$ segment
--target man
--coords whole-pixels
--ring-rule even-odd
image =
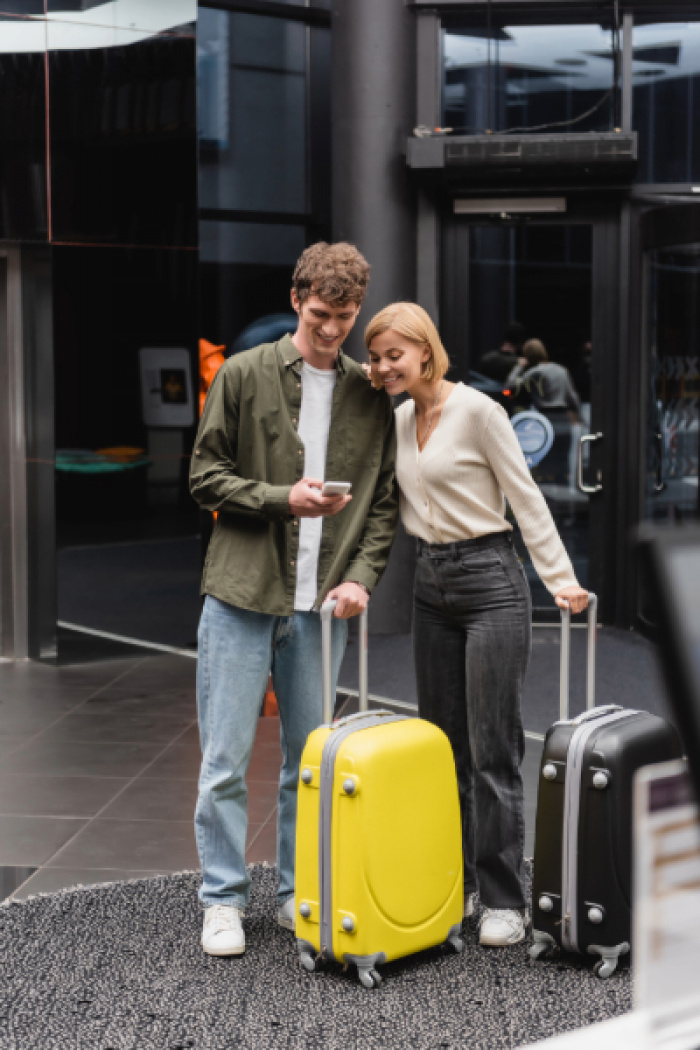
[[[526,368],[527,362],[521,356],[521,348],[524,341],[525,331],[524,326],[515,320],[509,324],[504,331],[503,340],[500,348],[483,355],[478,364],[477,371],[484,375],[505,385],[513,368],[518,364]]]
[[[203,875],[200,898],[205,908],[202,941],[205,952],[215,955],[241,954],[246,946],[241,920],[250,892],[245,860],[247,817],[246,774],[268,675],[271,670],[279,707],[283,759],[278,800],[278,923],[294,929],[294,866],[298,768],[306,737],[322,720],[321,630],[319,609],[325,598],[337,598],[332,640],[334,687],[347,638],[347,618],[360,614],[385,567],[397,522],[393,409],[388,394],[372,389],[360,366],[342,353],[341,346],[356,321],[369,279],[369,266],[353,245],[318,243],[305,250],[295,268],[291,298],[299,323],[295,334],[231,357],[220,369],[207,397],[192,458],[191,491],[202,506],[218,514],[205,563],[202,592],[206,596],[199,629],[198,710],[203,757],[194,825]],[[349,496],[322,496],[323,479],[353,483]]]

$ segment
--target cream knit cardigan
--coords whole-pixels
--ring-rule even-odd
[[[438,422],[422,452],[418,451],[414,401],[409,399],[396,410],[397,440],[397,472],[402,520],[407,532],[430,543],[445,543],[513,530],[505,515],[505,497],[509,501],[538,574],[553,596],[566,586],[578,585],[574,571],[544,498],[531,476],[512,426],[504,409],[482,393],[459,383],[450,392]]]

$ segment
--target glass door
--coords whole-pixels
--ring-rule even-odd
[[[647,314],[645,327],[647,368],[644,517],[649,521],[676,523],[698,516],[698,478],[700,373],[700,242],[650,249],[646,261],[646,292]]]
[[[658,526],[679,525],[697,517],[700,509],[698,483],[700,391],[700,204],[678,204],[651,209],[643,215],[641,227],[643,255],[642,280],[642,365],[643,387],[640,467],[641,493],[641,518]],[[642,579],[637,589],[637,612],[642,625],[656,626],[656,612]]]
[[[593,281],[594,261],[600,254],[593,223],[552,221],[540,223],[534,219],[524,222],[453,221],[446,232],[444,328],[455,375],[505,405],[531,465],[532,474],[545,497],[582,586],[598,590],[601,581],[600,560],[593,557],[602,509],[600,419],[595,406],[597,389],[605,388],[595,377],[603,351],[600,320],[594,316]],[[514,519],[517,546],[531,586],[535,620],[546,621],[556,616],[552,598],[538,577]]]

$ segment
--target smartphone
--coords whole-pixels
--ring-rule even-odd
[[[321,491],[322,496],[344,496],[348,494],[352,486],[351,482],[325,481]]]

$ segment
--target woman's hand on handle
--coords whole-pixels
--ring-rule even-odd
[[[584,611],[588,605],[588,592],[584,589],[578,586],[571,586],[563,589],[556,594],[555,601],[558,607],[562,609],[570,608],[572,613],[576,614]]]

